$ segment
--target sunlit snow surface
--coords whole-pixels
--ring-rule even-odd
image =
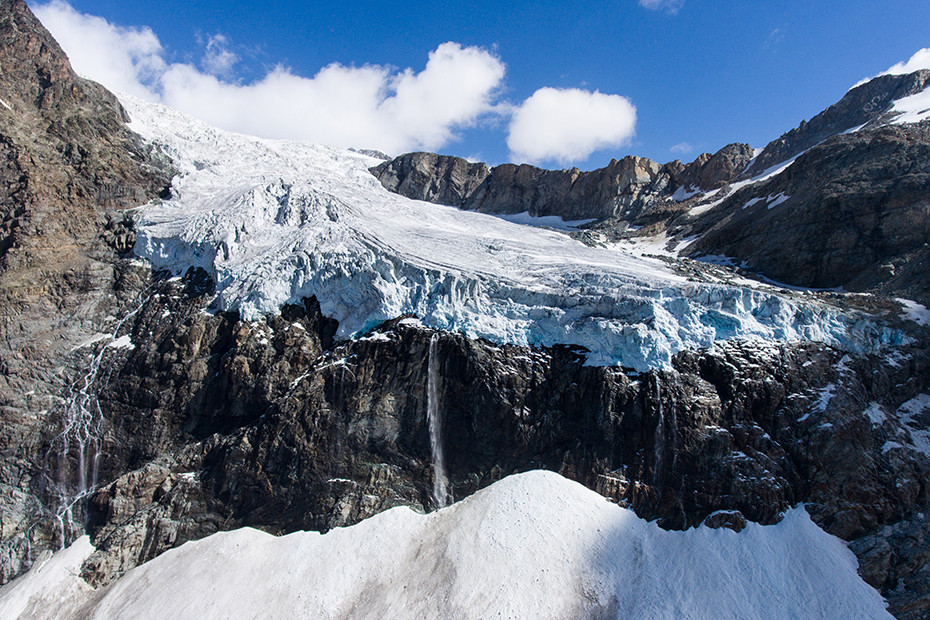
[[[136,252],[157,266],[181,274],[191,266],[202,267],[217,280],[217,309],[237,309],[246,320],[278,311],[283,304],[316,295],[324,313],[340,321],[339,337],[356,335],[387,319],[411,312],[429,326],[512,344],[573,344],[588,347],[590,364],[620,364],[641,370],[666,364],[682,349],[708,346],[718,339],[749,338],[820,341],[850,349],[872,349],[893,336],[815,303],[803,303],[763,290],[687,282],[658,260],[585,246],[560,232],[507,222],[500,218],[407,199],[385,191],[366,168],[377,162],[362,155],[305,143],[267,140],[220,131],[168,108],[123,97],[137,133],[164,146],[179,168],[170,200],[142,208]]]
[[[28,609],[37,617],[76,617],[82,608],[88,618],[463,618],[519,618],[768,619],[805,618],[832,619],[889,618],[880,595],[856,575],[856,558],[843,542],[818,528],[801,507],[788,512],[781,523],[769,527],[751,523],[741,532],[703,527],[681,532],[664,531],[580,485],[549,472],[538,471],[509,477],[451,507],[424,516],[405,508],[395,508],[348,528],[338,528],[326,534],[300,532],[279,538],[251,529],[235,530],[181,546],[130,572],[96,598],[76,576],[81,560],[92,550],[86,539],[0,591],[0,614],[12,618]]]

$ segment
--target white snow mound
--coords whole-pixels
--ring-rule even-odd
[[[134,130],[165,148],[179,167],[171,199],[150,204],[141,210],[136,253],[179,276],[192,266],[204,268],[217,282],[216,308],[239,311],[246,321],[277,312],[283,304],[316,295],[325,314],[340,321],[339,338],[362,334],[384,320],[412,312],[428,326],[504,343],[541,345],[572,344],[589,348],[589,364],[620,364],[640,370],[667,365],[677,351],[708,346],[720,339],[810,340],[871,351],[890,334],[859,326],[851,337],[852,320],[832,308],[750,288],[689,283],[659,260],[589,247],[560,232],[508,222],[501,218],[412,200],[387,192],[366,168],[378,162],[359,154],[305,143],[267,140],[224,132],[168,108],[123,96]]]
[[[85,599],[83,606],[88,618],[224,618],[228,617],[381,618],[713,618],[766,619],[801,618],[842,619],[890,617],[879,594],[857,577],[855,557],[840,540],[819,529],[802,508],[789,511],[782,522],[773,526],[748,525],[742,532],[702,527],[682,532],[667,532],[581,486],[551,472],[536,471],[507,478],[448,508],[425,516],[404,508],[393,509],[350,527],[321,534],[301,532],[278,538],[252,529],[242,529],[191,542],[127,573],[105,592]],[[59,613],[82,608],[82,601],[74,597]],[[0,591],[0,612],[6,602],[14,582]]]

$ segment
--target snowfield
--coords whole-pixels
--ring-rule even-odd
[[[204,268],[217,282],[216,309],[239,311],[245,320],[256,320],[304,297],[316,296],[325,314],[340,321],[339,337],[359,336],[383,321],[411,312],[429,326],[503,343],[540,345],[573,344],[589,348],[589,364],[620,364],[640,370],[668,365],[673,355],[683,349],[706,347],[718,339],[813,340],[860,352],[894,340],[896,335],[834,308],[753,288],[689,283],[657,259],[586,246],[561,232],[506,221],[502,218],[411,200],[389,193],[366,169],[378,161],[359,154],[305,143],[267,140],[224,132],[168,108],[123,96],[134,130],[166,149],[179,168],[171,199],[141,207],[136,254],[180,276],[191,266]]]
[[[81,562],[93,549],[86,537],[0,590],[0,617],[13,618],[29,613],[31,617],[156,618],[490,618],[677,618],[758,619],[811,618],[827,619],[890,618],[879,594],[856,575],[856,558],[843,542],[819,529],[802,508],[790,510],[777,526],[750,524],[741,532],[703,527],[682,532],[664,531],[580,485],[551,472],[536,471],[507,478],[446,509],[423,516],[403,507],[390,510],[350,527],[323,534],[300,532],[278,538],[253,529],[242,529],[187,543],[129,572],[106,590],[94,592],[76,576]]]

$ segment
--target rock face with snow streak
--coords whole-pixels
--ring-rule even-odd
[[[747,177],[755,176],[776,165],[794,157],[831,137],[868,124],[881,124],[895,102],[923,91],[930,83],[930,70],[922,70],[906,75],[885,75],[877,77],[852,89],[839,101],[808,121],[802,121],[798,127],[787,132],[767,145],[746,172]]]
[[[711,254],[735,257],[749,270],[760,272],[776,280],[801,286],[825,288],[842,286],[855,291],[878,290],[930,303],[930,189],[930,121],[918,124],[892,125],[835,136],[799,156],[790,167],[770,180],[733,193],[720,206],[704,214],[692,224],[686,224],[680,234],[699,236],[685,252],[692,256]]]
[[[487,213],[512,214],[525,212],[534,217],[557,216],[570,220],[620,218],[634,222],[680,187],[714,189],[740,175],[752,158],[752,149],[746,144],[731,144],[713,155],[705,154],[687,165],[677,161],[662,166],[646,158],[632,157],[614,160],[606,167],[588,172],[577,170],[545,170],[529,165],[502,164],[489,169],[484,163],[472,163],[461,158],[424,153],[406,154],[373,167],[371,171],[387,189],[406,197]]]

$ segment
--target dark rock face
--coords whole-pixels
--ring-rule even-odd
[[[385,187],[391,191],[413,199],[463,208],[480,201],[486,191],[485,182],[491,173],[484,163],[472,163],[462,158],[418,152],[408,154],[385,162],[371,169]]]
[[[830,137],[871,122],[877,122],[884,113],[888,111],[894,101],[922,91],[930,81],[930,70],[922,70],[906,75],[883,75],[852,89],[839,101],[814,117],[808,122],[803,121],[800,125],[768,144],[746,172],[746,177],[752,177],[779,163],[787,160],[816,145]]]
[[[74,349],[104,325],[125,300],[114,294],[114,283],[124,275],[117,256],[133,246],[131,226],[115,209],[139,205],[156,196],[171,179],[166,165],[146,151],[139,139],[125,127],[125,114],[115,97],[96,84],[76,77],[61,49],[21,0],[4,0],[0,5],[0,92],[6,105],[0,107],[0,367],[0,497],[0,581],[5,581],[29,565],[31,552],[56,546],[60,528],[53,511],[39,499],[48,495],[50,483],[43,474],[41,450],[48,437],[60,431],[59,418],[80,364],[84,366],[87,349]]]
[[[800,156],[791,167],[768,182],[736,192],[718,208],[699,219],[686,233],[702,235],[688,250],[689,255],[713,254],[737,257],[749,269],[763,273],[776,280],[802,286],[825,288],[841,286],[857,291],[876,290],[903,295],[927,302],[930,289],[927,285],[927,240],[930,236],[930,122],[916,125],[890,125],[867,131],[836,136]],[[788,197],[783,203],[768,207],[779,197]]]
[[[721,344],[708,351],[681,353],[670,370],[635,375],[618,368],[586,367],[579,351],[498,346],[442,332],[435,349],[442,435],[453,494],[459,499],[509,474],[539,467],[557,471],[670,528],[687,528],[701,523],[740,530],[749,521],[776,523],[785,509],[803,501],[820,526],[861,548],[862,573],[892,601],[923,602],[928,593],[920,578],[930,556],[927,546],[909,547],[927,531],[929,457],[918,450],[912,433],[927,432],[927,423],[898,416],[902,404],[928,390],[930,356],[922,341],[899,353],[894,365],[879,357],[849,357],[818,345]],[[219,530],[248,525],[279,533],[347,525],[398,504],[431,509],[432,466],[427,415],[431,331],[393,320],[358,342],[332,343],[335,325],[321,316],[314,300],[259,323],[243,323],[233,314],[208,315],[200,311],[207,298],[187,295],[189,281],[162,283],[130,326],[135,349],[116,353],[116,367],[99,395],[106,418],[101,480],[114,480],[97,491],[89,507],[89,526],[98,551],[84,567],[87,580],[99,584],[175,545]],[[896,591],[899,578],[909,585]]]

